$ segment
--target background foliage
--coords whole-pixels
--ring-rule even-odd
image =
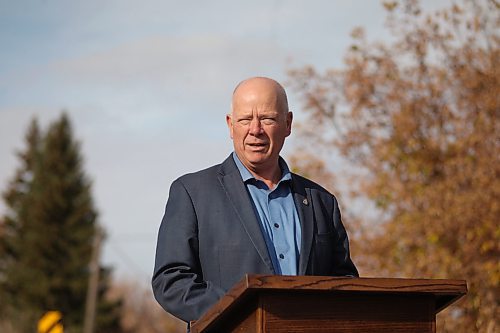
[[[439,317],[438,332],[494,332],[499,329],[500,233],[500,143],[498,119],[500,115],[500,26],[499,3],[495,1],[463,1],[443,10],[428,14],[422,13],[417,0],[384,2],[388,15],[387,24],[392,36],[391,43],[368,42],[362,27],[352,32],[353,42],[345,57],[345,68],[318,72],[311,66],[290,71],[291,86],[301,95],[308,117],[301,125],[299,134],[304,145],[322,151],[317,161],[308,161],[325,172],[325,166],[334,161],[330,156],[338,154],[355,167],[346,170],[330,170],[338,178],[347,179],[355,197],[370,201],[373,205],[356,205],[344,209],[357,218],[357,224],[352,229],[355,257],[358,261],[363,275],[467,279],[470,292],[463,301]]]

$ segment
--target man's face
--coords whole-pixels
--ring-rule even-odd
[[[264,87],[259,86],[242,88],[233,99],[233,111],[226,118],[235,151],[242,162],[250,171],[267,171],[276,166],[279,154],[286,138],[291,132],[292,114],[283,108],[280,102],[275,87],[264,84]]]

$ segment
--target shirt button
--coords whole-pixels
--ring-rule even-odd
[[[283,254],[279,254],[279,258],[282,259],[284,259],[284,255]]]
[[[274,227],[277,228],[279,228],[279,224],[278,223],[274,223]]]

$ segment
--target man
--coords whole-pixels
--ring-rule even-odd
[[[233,92],[232,111],[226,118],[235,151],[221,164],[192,174],[184,175],[172,183],[164,216],[159,231],[154,272],[152,283],[155,297],[165,310],[188,322],[197,319],[247,273],[265,274],[346,276],[359,276],[350,258],[348,241],[335,197],[315,183],[290,172],[286,163],[279,155],[285,140],[291,134],[292,114],[288,109],[286,93],[280,84],[270,78],[256,77],[241,82]]]

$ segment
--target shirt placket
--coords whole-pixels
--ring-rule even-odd
[[[286,268],[292,267],[293,255],[292,257],[291,252],[290,244],[288,244],[286,236],[286,227],[280,213],[280,204],[276,200],[280,201],[276,197],[279,192],[278,185],[275,190],[269,193],[267,202],[268,206],[269,220],[270,225],[269,226],[272,232],[273,243],[274,245],[278,261],[282,271]],[[284,270],[288,272],[288,269]]]

